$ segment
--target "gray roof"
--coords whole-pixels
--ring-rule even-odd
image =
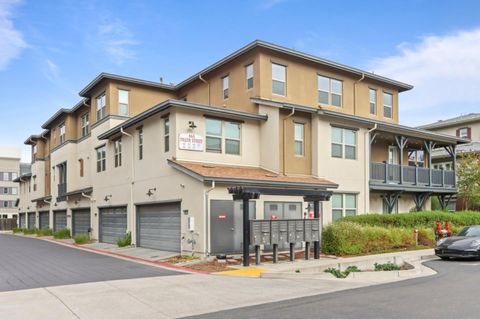
[[[468,114],[459,116],[444,120],[440,120],[436,122],[420,126],[417,128],[427,129],[431,129],[447,127],[454,126],[460,124],[470,123],[473,122],[480,121],[480,113],[470,113]]]
[[[456,149],[457,154],[475,152],[480,152],[480,142],[472,142],[466,144],[458,145]],[[442,148],[438,148],[433,150],[432,155],[432,159],[446,158],[450,158],[450,154],[444,149]]]
[[[85,98],[81,100],[71,108],[62,108],[59,110],[46,121],[41,127],[44,129],[48,129],[49,125],[59,117],[65,114],[70,114],[75,112],[76,111],[86,103],[87,99],[86,100]]]

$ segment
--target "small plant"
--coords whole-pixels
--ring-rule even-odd
[[[117,239],[117,243],[118,247],[123,247],[130,246],[131,244],[131,232],[129,232],[124,236],[122,237]]]
[[[376,271],[394,271],[401,270],[401,268],[399,265],[389,262],[387,263],[382,264],[376,263],[374,264],[375,270]]]
[[[53,235],[55,239],[66,239],[71,238],[70,229],[66,228],[65,228],[54,232]]]
[[[74,240],[75,244],[81,245],[84,244],[88,243],[90,240],[88,234],[78,234],[74,236]]]
[[[14,234],[17,233],[22,233],[24,232],[24,228],[20,228],[16,227],[12,229],[12,230]]]
[[[25,228],[24,230],[23,228],[23,233],[26,235],[32,235],[37,233],[38,229],[36,228]]]
[[[301,272],[300,269],[296,269],[295,271],[296,273],[300,273]]]
[[[333,268],[329,268],[325,269],[325,272],[331,273],[333,275],[337,278],[346,278],[350,273],[355,272],[361,272],[361,270],[356,266],[348,266],[345,271],[340,271],[339,269]]]
[[[47,236],[52,236],[53,234],[53,230],[51,229],[38,229],[36,233],[38,237]]]

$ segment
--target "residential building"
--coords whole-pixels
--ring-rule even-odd
[[[456,192],[454,171],[433,170],[429,156],[434,146],[452,148],[466,140],[457,137],[398,125],[398,95],[413,86],[371,73],[262,41],[255,41],[174,86],[106,73],[101,73],[80,91],[81,101],[70,109],[61,109],[45,122],[42,134],[30,136],[25,143],[32,146],[32,176],[36,176],[36,189],[28,194],[29,200],[21,201],[20,212],[38,214],[39,227],[70,228],[74,234],[89,231],[92,238],[110,244],[130,230],[134,245],[176,252],[194,252],[201,255],[238,252],[241,248],[242,234],[241,203],[232,200],[228,187],[247,187],[263,190],[262,196],[249,202],[251,218],[302,218],[310,216],[311,204],[302,194],[322,192],[327,200],[321,206],[323,223],[329,223],[344,216],[368,213],[393,213],[425,208],[430,195],[444,196]],[[409,164],[407,152],[417,152],[417,161]],[[285,196],[292,189],[297,196]]]
[[[12,181],[19,176],[21,154],[19,149],[10,147],[0,147],[0,218],[17,218],[17,211],[16,207],[19,196],[18,191],[18,184]]]
[[[458,137],[470,140],[469,142],[458,146],[456,149],[458,158],[461,154],[475,152],[480,152],[480,113],[472,113],[463,115],[448,119],[439,121],[421,126],[419,128],[445,134],[454,135]],[[448,151],[442,148],[436,148],[432,154],[432,159],[433,167],[437,169],[442,169],[450,171],[454,169],[454,162]],[[453,196],[449,208],[451,210],[462,210],[465,206],[463,201],[457,201],[457,197]]]

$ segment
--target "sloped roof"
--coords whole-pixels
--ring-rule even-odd
[[[454,126],[460,124],[469,123],[473,122],[480,121],[480,113],[470,113],[468,114],[459,116],[444,120],[440,120],[436,122],[420,126],[417,128],[426,129],[431,129],[447,127]]]

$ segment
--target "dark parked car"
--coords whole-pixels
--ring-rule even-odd
[[[476,225],[477,226],[470,226],[463,229],[455,236],[440,239],[437,243],[435,250],[435,255],[436,255],[443,259],[456,258],[480,258],[480,226]]]

